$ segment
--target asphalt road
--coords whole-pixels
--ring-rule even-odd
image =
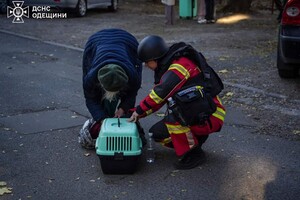
[[[252,134],[257,124],[242,111],[237,108],[226,107],[228,114],[222,131],[211,135],[204,147],[208,155],[208,163],[191,170],[174,170],[172,164],[175,160],[175,155],[173,151],[156,145],[156,160],[154,164],[147,164],[143,155],[138,171],[132,175],[104,175],[101,170],[99,160],[95,152],[82,149],[77,142],[78,131],[89,115],[85,107],[81,84],[81,64],[82,52],[80,48],[76,49],[48,43],[37,40],[0,32],[0,58],[1,62],[0,79],[0,180],[6,183],[12,194],[1,195],[0,200],[17,199],[35,199],[39,200],[66,199],[80,200],[87,199],[223,199],[298,199],[300,195],[300,181],[299,162],[300,152],[299,141],[291,141],[283,138],[257,134]],[[148,92],[152,83],[152,73],[145,68],[143,76],[143,87],[140,91],[138,101]],[[156,121],[160,119],[157,115],[140,120],[146,130]]]
[[[276,13],[272,16],[269,11],[254,12],[250,16],[240,15],[235,23],[225,23],[233,18],[219,18],[218,23],[213,25],[198,25],[195,21],[176,18],[174,26],[164,26],[163,5],[140,0],[137,7],[135,0],[121,0],[119,12],[111,13],[104,9],[89,10],[88,16],[79,19],[70,16],[66,19],[40,19],[24,18],[24,24],[15,24],[4,15],[0,15],[0,64],[0,194],[3,189],[10,188],[11,194],[0,195],[0,199],[50,199],[167,199],[244,199],[298,199],[300,191],[299,152],[299,80],[283,80],[278,77],[275,64],[276,58]],[[82,49],[88,37],[100,29],[109,27],[123,28],[134,34],[139,40],[149,34],[158,34],[164,37],[169,44],[179,40],[190,43],[202,52],[220,74],[225,84],[225,89],[222,95],[228,113],[222,131],[211,135],[204,148],[208,155],[208,162],[202,166],[188,171],[174,170],[172,164],[176,159],[173,151],[156,145],[156,160],[154,164],[147,164],[143,154],[139,169],[134,175],[106,175],[102,173],[99,160],[95,152],[82,149],[77,142],[77,134],[85,120],[89,118],[84,102],[81,85],[81,69]],[[144,68],[142,88],[139,92],[138,101],[147,94],[153,82],[153,73]],[[140,120],[146,132],[151,125],[162,118],[154,114],[150,117]]]

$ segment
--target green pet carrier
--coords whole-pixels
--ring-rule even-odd
[[[142,143],[138,131],[136,124],[131,122],[127,122],[127,118],[108,118],[103,121],[99,135],[96,141],[96,152],[100,159],[101,167],[104,174],[130,174],[134,173],[137,169],[139,164],[140,157],[142,152]]]

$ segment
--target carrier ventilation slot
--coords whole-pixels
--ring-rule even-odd
[[[132,149],[132,137],[107,137],[106,140],[106,150],[109,151],[131,151]]]

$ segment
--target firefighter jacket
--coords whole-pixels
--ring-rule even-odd
[[[144,116],[148,115],[158,110],[166,103],[168,98],[173,96],[176,92],[184,86],[196,82],[200,79],[201,69],[193,62],[189,58],[185,57],[181,57],[171,61],[170,65],[161,76],[160,80],[154,87],[148,95],[140,102],[139,106],[137,106],[136,111],[139,115]],[[190,127],[181,125],[175,121],[166,121],[166,125],[168,129],[170,135],[177,155],[180,156],[182,155],[195,145],[197,145],[197,135],[207,135],[213,132],[219,131],[222,127],[225,115],[225,109],[222,104],[220,98],[214,95],[213,100],[216,105],[217,109],[210,117],[210,122],[203,125],[195,125]]]
[[[116,64],[122,67],[126,72],[129,78],[128,85],[123,88],[119,93],[121,101],[118,108],[123,108],[125,112],[134,107],[137,93],[141,85],[142,71],[142,62],[138,59],[137,52],[138,42],[134,36],[124,30],[118,29],[105,29],[96,33],[89,38],[86,44],[83,56],[83,88],[86,101],[86,105],[94,120],[97,121],[104,119],[107,115],[103,106],[102,102],[104,91],[101,87],[97,77],[98,71],[100,68],[108,64]]]

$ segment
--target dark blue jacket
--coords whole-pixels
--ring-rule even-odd
[[[97,77],[98,71],[99,69],[107,64],[116,64],[122,67],[127,73],[129,80],[127,86],[120,91],[121,102],[118,108],[123,108],[126,113],[130,108],[134,108],[137,94],[138,91],[141,86],[142,70],[142,64],[137,55],[138,42],[134,36],[124,30],[118,29],[104,29],[92,35],[88,40],[86,44],[83,56],[83,88],[86,101],[86,105],[94,120],[98,121],[107,117],[107,116],[102,105],[102,99],[104,91],[101,87]]]

